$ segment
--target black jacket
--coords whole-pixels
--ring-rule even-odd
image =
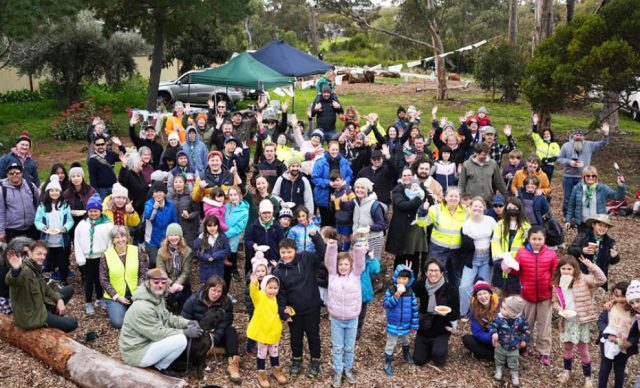
[[[144,212],[144,207],[147,197],[148,187],[144,179],[143,173],[135,173],[123,166],[120,170],[118,180],[121,184],[123,186],[128,189],[128,195],[136,212],[141,216]]]
[[[579,259],[582,254],[597,265],[604,273],[608,277],[608,266],[616,264],[620,261],[620,253],[615,257],[611,257],[610,251],[615,245],[616,241],[607,235],[603,236],[596,258],[592,255],[585,255],[582,251],[583,248],[587,246],[589,242],[595,242],[596,240],[593,231],[589,231],[585,233],[579,233],[573,241],[568,249],[568,253]],[[581,271],[585,274],[589,273],[587,268],[579,261]],[[606,290],[607,288],[607,283],[601,286]]]
[[[435,292],[436,302],[436,306],[447,306],[451,308],[451,312],[445,316],[428,314],[427,311],[429,301],[428,297],[428,293],[425,286],[426,278],[422,277],[417,282],[412,285],[415,294],[419,301],[419,308],[420,326],[418,330],[418,335],[429,338],[433,338],[444,334],[448,335],[452,334],[446,328],[451,326],[451,321],[455,321],[460,317],[459,296],[459,291],[446,282]]]
[[[129,126],[129,133],[132,141],[138,150],[145,145],[151,149],[152,157],[152,164],[155,171],[160,166],[161,158],[163,153],[163,149],[162,145],[154,140],[142,139],[136,131],[134,126]]]
[[[220,298],[210,307],[205,304],[204,299],[204,291],[201,290],[196,293],[192,294],[185,303],[181,312],[181,316],[189,320],[194,320],[198,321],[203,318],[206,313],[210,310],[222,310],[225,314],[225,319],[219,323],[215,330],[213,335],[215,344],[220,344],[224,337],[225,331],[227,328],[232,326],[234,316],[233,315],[233,304],[229,296],[225,295],[226,300],[224,304]]]
[[[403,254],[405,241],[412,223],[415,219],[418,209],[424,203],[418,196],[410,200],[404,193],[405,188],[402,184],[398,184],[392,189],[393,212],[388,232],[388,237],[386,243],[386,251],[395,255]]]
[[[332,106],[332,99],[326,100],[320,97],[321,110],[312,109],[312,115],[316,117],[316,127],[323,130],[325,132],[332,132],[336,130],[336,123],[337,115],[343,113],[343,107],[336,109]]]
[[[398,170],[394,163],[390,160],[385,159],[382,165],[379,169],[375,170],[370,166],[364,168],[359,171],[357,175],[358,178],[364,177],[369,179],[374,184],[373,189],[376,194],[379,201],[389,205],[391,204],[391,191],[397,183]]]

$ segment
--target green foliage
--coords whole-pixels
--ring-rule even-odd
[[[501,91],[503,95],[502,97],[504,101],[515,101],[517,98],[520,84],[523,74],[524,65],[518,53],[517,48],[505,39],[496,39],[478,51],[474,71],[474,76],[482,89],[490,91],[494,101],[496,91]]]
[[[37,34],[39,27],[43,24],[43,20],[46,15],[46,22],[54,22],[75,14],[82,6],[82,2],[78,0],[52,1],[32,0],[2,0],[0,3],[0,35],[8,38],[14,41],[21,41],[32,37]]]
[[[54,139],[61,140],[76,140],[85,139],[88,125],[92,122],[93,118],[97,116],[101,118],[105,123],[106,128],[109,133],[114,134],[119,133],[119,129],[111,120],[112,113],[109,107],[96,108],[94,102],[86,101],[70,105],[65,111],[61,112],[59,117],[53,123],[51,130],[51,135]]]
[[[6,103],[27,102],[38,101],[42,100],[42,95],[37,91],[33,91],[26,89],[22,89],[8,92],[0,95],[0,103]]]
[[[122,112],[128,108],[139,107],[143,106],[147,87],[147,80],[138,74],[115,85],[101,84],[91,84],[84,87],[83,96],[94,103],[98,107],[110,107],[113,111]]]

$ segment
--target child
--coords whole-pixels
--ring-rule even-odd
[[[405,188],[404,192],[406,196],[407,196],[409,200],[412,200],[417,197],[424,201],[425,193],[420,187],[420,181],[416,178],[412,178],[410,182],[410,187],[406,188]]]
[[[640,217],[640,188],[635,194],[634,196],[635,200],[633,204],[632,210],[632,214],[628,217],[631,219],[638,217]]]
[[[278,221],[285,235],[288,234],[292,226],[293,213],[292,209],[292,205],[296,205],[291,202],[284,202],[281,207],[278,217]]]
[[[249,270],[251,266],[249,259],[255,256],[256,247],[260,245],[266,245],[270,247],[265,253],[265,258],[271,263],[280,259],[279,252],[279,244],[284,238],[284,234],[279,224],[275,221],[274,214],[274,206],[270,199],[262,199],[259,204],[259,217],[252,225],[250,224],[245,232],[244,240],[245,244],[245,271]]]
[[[343,178],[339,170],[332,170],[330,174],[330,185],[332,189],[330,208],[332,207],[335,213],[336,229],[338,233],[338,239],[340,251],[344,251],[349,250],[350,244],[350,237],[352,233],[353,217],[353,212],[355,195],[347,182]]]
[[[180,312],[187,299],[191,296],[192,292],[190,279],[193,260],[193,254],[184,237],[183,231],[179,224],[173,223],[167,227],[166,237],[161,244],[158,253],[158,258],[157,267],[168,273],[168,294],[165,301],[167,308],[171,311],[175,311]]]
[[[99,267],[100,259],[111,243],[109,236],[110,231],[113,225],[107,216],[102,214],[102,201],[99,194],[95,193],[89,200],[86,205],[87,217],[79,223],[75,231],[74,242],[74,250],[77,263],[80,269],[84,274],[84,279],[86,310],[86,314],[90,315],[94,314],[94,307],[92,302],[94,289],[96,294],[97,305],[106,309],[106,303],[103,298],[103,290],[100,284],[99,277]]]
[[[522,159],[524,154],[519,149],[515,149],[508,153],[508,162],[503,169],[501,174],[508,188],[511,186],[511,181],[515,175],[516,171],[521,169],[526,165]],[[501,194],[506,194],[505,192]]]
[[[415,332],[418,328],[418,309],[417,300],[411,287],[414,280],[413,272],[410,267],[401,264],[397,266],[392,278],[393,284],[386,290],[383,301],[383,305],[385,309],[387,317],[387,326],[386,324],[387,338],[385,348],[385,360],[384,371],[389,376],[395,375],[392,368],[393,354],[399,337],[402,342],[403,359],[408,363],[414,363],[410,353],[409,336],[409,332]]]
[[[45,196],[43,202],[38,206],[35,217],[35,226],[41,233],[41,237],[46,243],[48,248],[46,263],[44,270],[46,272],[58,269],[61,284],[66,287],[69,270],[70,242],[69,231],[73,227],[74,223],[69,206],[62,196],[62,192],[58,175],[55,174],[50,177],[45,189]]]
[[[293,240],[296,244],[297,251],[302,252],[315,252],[315,247],[310,236],[310,231],[320,231],[319,227],[311,222],[309,210],[304,205],[300,205],[294,209],[294,215],[298,223],[289,230],[287,237]]]
[[[225,192],[218,186],[214,186],[210,192],[210,198],[204,197],[203,200],[203,208],[205,217],[211,215],[215,215],[218,219],[220,223],[220,227],[223,232],[228,231],[228,226],[226,225],[225,218],[226,207],[225,206]]]
[[[368,304],[374,301],[374,296],[375,292],[373,287],[372,276],[377,276],[380,272],[380,262],[378,258],[374,256],[374,252],[370,248],[368,242],[368,233],[355,233],[355,244],[362,244],[365,250],[365,268],[360,277],[362,294],[362,300],[361,311],[358,320],[358,329],[356,337],[357,341],[360,337],[366,314]]]
[[[638,348],[640,337],[640,333],[639,329],[640,323],[640,280],[636,279],[631,281],[626,293],[626,299],[632,309],[632,313],[635,314],[634,321],[626,341],[622,346],[626,348],[629,356],[638,354]],[[640,381],[636,380],[635,387],[637,387]]]
[[[473,199],[473,195],[470,193],[461,193],[460,200],[460,204],[465,208],[469,210]]]
[[[524,315],[532,331],[536,330],[535,341],[536,350],[540,353],[540,364],[550,366],[551,339],[552,297],[552,278],[555,272],[558,260],[556,253],[545,245],[545,229],[540,226],[532,226],[528,233],[527,244],[518,250],[515,259],[519,264],[518,270],[508,268],[503,260],[501,265],[503,270],[519,276],[521,287],[521,296],[525,300]]]
[[[522,316],[523,309],[525,302],[520,296],[510,296],[504,300],[499,313],[493,322],[489,325],[489,331],[492,337],[492,342],[495,348],[494,355],[496,367],[494,379],[498,381],[502,381],[502,370],[505,364],[510,368],[512,377],[512,385],[519,388],[519,349],[525,348],[530,339],[530,330],[526,320]]]
[[[232,265],[229,269],[231,273],[224,271],[227,277],[231,276],[235,281],[240,282],[240,275],[238,270],[237,259],[238,247],[242,236],[246,228],[249,216],[249,205],[247,201],[243,200],[243,195],[241,189],[236,186],[231,186],[228,190],[228,195],[229,201],[226,205],[225,218],[227,225],[230,228],[224,233],[229,239],[231,253],[230,258]],[[231,279],[226,278],[225,283]]]
[[[606,278],[602,270],[586,258],[581,257],[581,262],[589,269],[589,275],[583,275],[579,268],[578,262],[573,256],[564,256],[558,263],[552,282],[554,287],[553,302],[553,308],[561,317],[559,322],[560,336],[564,349],[564,369],[557,379],[563,384],[568,382],[572,365],[573,349],[576,344],[580,354],[585,381],[584,387],[592,387],[591,374],[591,359],[588,347],[590,340],[590,333],[591,323],[597,321],[597,313],[593,301],[593,293],[594,289],[605,283]],[[562,284],[561,278],[571,278],[570,282],[566,288]],[[566,315],[568,310],[577,314],[569,313],[574,316]]]
[[[355,384],[356,380],[352,372],[355,345],[359,316],[362,302],[360,277],[365,267],[365,249],[363,243],[357,243],[354,247],[352,258],[350,253],[345,252],[338,254],[337,240],[328,240],[324,262],[329,274],[329,281],[327,305],[331,321],[331,332],[334,372],[333,387],[340,387],[343,374],[346,380],[351,384]]]
[[[477,114],[475,117],[475,121],[477,122],[480,127],[486,126],[490,126],[492,125],[490,117],[489,118],[487,108],[483,106],[478,109]]]
[[[145,202],[144,212],[145,226],[145,249],[148,256],[149,269],[155,268],[157,252],[160,245],[166,234],[166,229],[169,224],[179,222],[173,202],[166,198],[167,192],[167,184],[158,180],[152,184],[150,191],[152,197]]]
[[[321,302],[316,279],[316,268],[320,266],[325,254],[325,244],[317,231],[311,230],[310,235],[315,247],[315,253],[303,252],[297,253],[295,242],[290,239],[283,239],[279,244],[279,250],[280,260],[272,273],[280,280],[281,291],[278,295],[278,305],[281,319],[289,322],[291,351],[292,355],[291,375],[296,376],[300,374],[303,352],[303,335],[307,336],[311,358],[308,377],[315,378],[320,371],[321,352],[320,341],[320,314]],[[289,305],[293,310],[286,310]]]
[[[251,276],[250,291],[250,296],[255,308],[254,313],[247,328],[247,337],[257,342],[258,348],[257,359],[258,380],[260,387],[270,388],[269,378],[266,369],[266,357],[268,352],[272,368],[272,374],[279,384],[287,384],[287,379],[279,365],[278,348],[279,343],[282,333],[282,324],[278,312],[278,304],[277,297],[280,286],[280,282],[278,278],[272,275],[265,275],[259,284],[258,274],[254,272]],[[291,307],[286,307],[284,311],[289,314],[293,314]]]
[[[440,158],[434,162],[432,169],[431,174],[442,187],[445,192],[448,190],[449,186],[456,186],[458,181],[458,172],[456,164],[450,160],[451,152],[451,148],[445,144],[439,151]]]
[[[629,356],[633,354],[633,349],[630,349],[631,341],[628,337],[634,321],[632,316],[633,311],[626,297],[627,294],[633,298],[634,291],[628,294],[629,283],[625,282],[618,282],[612,290],[613,298],[612,304],[610,309],[606,309],[600,315],[598,323],[600,331],[600,348],[601,360],[598,385],[600,387],[606,388],[611,370],[613,367],[615,378],[614,388],[622,388],[624,384],[626,364]],[[617,354],[608,354],[607,349],[617,347]],[[635,299],[640,298],[640,288],[636,288],[635,294]]]
[[[184,238],[188,245],[192,245],[198,233],[200,217],[200,207],[196,202],[191,200],[191,191],[189,191],[186,182],[186,178],[182,175],[176,175],[173,180],[173,191],[168,193],[167,197],[174,203],[179,224],[182,228],[184,234]]]
[[[205,283],[210,276],[217,275],[224,278],[224,267],[227,263],[230,252],[229,240],[224,233],[220,232],[220,222],[215,215],[206,216],[202,223],[202,232],[194,242],[193,247],[194,256],[200,263],[200,269],[199,274],[201,286]]]
[[[544,225],[544,217],[550,210],[549,204],[545,196],[539,192],[540,182],[539,178],[535,176],[529,176],[524,179],[524,187],[519,189],[517,197],[522,201],[525,216],[531,225]]]
[[[128,196],[128,189],[117,182],[112,186],[112,193],[103,200],[103,214],[109,218],[114,225],[120,225],[128,227],[137,227],[141,222],[139,214],[135,210],[131,201]]]
[[[262,251],[256,251],[255,257],[251,259],[252,270],[251,274],[255,274],[257,277],[258,285],[269,272],[269,265]],[[254,312],[254,304],[251,298],[250,285],[251,281],[250,278],[246,285],[245,300],[246,311],[249,316],[250,321]],[[254,357],[257,355],[256,345],[256,341],[248,337],[247,342],[247,355]]]

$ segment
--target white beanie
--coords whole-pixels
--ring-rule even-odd
[[[151,175],[151,180],[152,182],[159,181],[163,181],[167,178],[169,173],[165,171],[159,170],[155,170]]]
[[[259,204],[259,213],[268,212],[274,213],[274,206],[272,202],[268,199],[263,199]]]
[[[176,141],[180,141],[180,139],[178,133],[174,132],[172,132],[168,137],[168,141],[172,140],[173,139],[178,140]]]
[[[640,299],[640,280],[636,279],[632,280],[627,289],[626,294],[626,298],[627,302],[631,302],[633,300]]]
[[[59,182],[59,176],[55,174],[50,176],[49,181],[45,189],[45,192],[50,190],[53,189],[57,189],[58,191],[62,191],[61,186]]]
[[[373,192],[373,184],[368,178],[362,177],[356,180],[354,184],[354,189],[355,187],[355,186],[360,185],[366,188],[367,192],[369,193]]]
[[[84,171],[81,167],[72,167],[69,171],[69,177],[71,177],[75,175],[79,175],[84,179],[85,176]]]
[[[113,185],[112,190],[112,196],[113,198],[118,197],[124,197],[128,198],[128,189],[121,185],[121,184],[117,182]]]

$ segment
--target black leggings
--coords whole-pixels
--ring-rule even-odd
[[[85,283],[84,281],[85,289],[85,302],[90,304],[93,300],[93,293],[95,289],[96,299],[103,299],[103,290],[99,280],[99,267],[100,259],[91,259],[87,258],[84,267]]]
[[[477,358],[492,361],[494,360],[494,346],[490,343],[484,343],[479,341],[472,335],[464,335],[462,338],[462,342],[465,347],[472,352],[473,355]]]
[[[319,210],[321,218],[321,225],[322,227],[326,226],[330,226],[335,227],[335,212],[332,212],[328,206],[320,206],[316,205],[316,206]]]
[[[225,329],[224,334],[222,338],[219,342],[214,342],[214,346],[224,346],[227,357],[232,357],[238,355],[238,337],[235,327],[230,326]]]
[[[601,361],[598,379],[598,388],[606,388],[611,370],[614,369],[614,388],[623,388],[625,377],[625,369],[629,355],[620,352],[612,361],[604,356],[604,345],[600,343],[600,357]]]
[[[289,323],[290,333],[290,340],[292,356],[296,358],[301,358],[303,355],[303,336],[306,334],[309,346],[310,354],[312,358],[319,359],[321,356],[319,331],[320,331],[320,307],[311,312],[303,314],[297,314],[292,317],[292,322]]]
[[[69,246],[65,247],[53,247],[49,248],[47,252],[47,256],[45,264],[45,272],[54,272],[57,268],[60,278],[61,283],[66,283],[69,271],[69,263],[70,247]]]
[[[428,361],[432,360],[434,365],[437,367],[442,367],[446,364],[448,353],[448,349],[449,335],[445,334],[430,338],[424,336],[420,334],[418,334],[415,339],[414,350],[414,361],[417,366],[425,365]]]

